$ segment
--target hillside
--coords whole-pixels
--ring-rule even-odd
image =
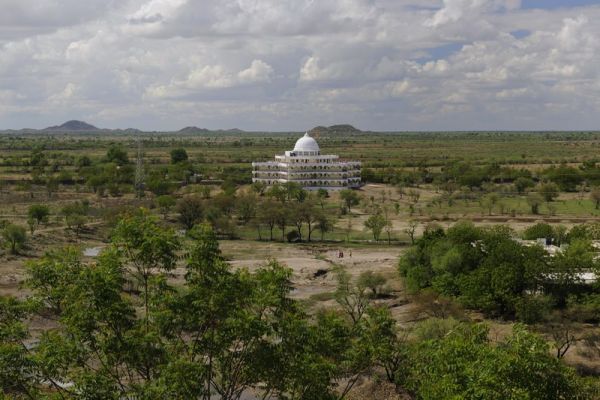
[[[96,127],[83,121],[71,120],[66,122],[61,125],[48,127],[42,130],[47,131],[95,131],[100,129]]]
[[[327,127],[323,126],[317,126],[308,131],[313,135],[318,135],[316,136],[323,135],[332,136],[346,134],[344,135],[362,133],[362,131],[349,124],[338,124]]]

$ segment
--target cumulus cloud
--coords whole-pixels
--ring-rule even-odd
[[[425,20],[425,25],[435,27],[449,23],[456,22],[466,17],[479,15],[485,13],[501,9],[512,10],[520,8],[520,0],[443,0],[443,7],[436,12],[432,17]]]
[[[273,68],[268,64],[261,60],[253,60],[248,68],[235,72],[230,71],[222,65],[207,65],[195,68],[182,80],[174,80],[168,85],[153,86],[147,89],[146,94],[152,97],[173,97],[184,96],[196,91],[207,89],[211,90],[231,88],[237,86],[242,86],[269,82],[273,73]]]
[[[600,6],[570,8],[567,0],[562,9],[525,9],[518,0],[147,0],[100,1],[5,0],[0,20],[0,113],[1,128],[54,125],[64,118],[82,118],[102,127],[135,126],[146,129],[171,129],[191,124],[218,128],[236,126],[249,129],[306,129],[313,125],[346,122],[370,129],[581,129],[597,127],[600,104],[600,25],[592,23],[600,16]]]

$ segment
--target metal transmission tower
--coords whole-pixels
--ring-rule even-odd
[[[144,185],[145,176],[143,158],[143,144],[142,140],[138,136],[137,143],[138,141],[137,152],[136,166],[135,177],[135,181],[134,183],[136,195],[137,198],[142,198],[144,194],[144,189],[145,183]]]

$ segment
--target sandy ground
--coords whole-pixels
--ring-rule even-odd
[[[264,243],[233,241],[222,241],[221,246],[223,254],[229,261],[232,266],[240,268],[245,267],[251,271],[261,266],[269,259],[274,259],[292,269],[293,273],[292,281],[294,289],[291,295],[295,299],[310,300],[312,296],[333,293],[336,288],[336,269],[342,267],[355,278],[365,271],[371,271],[383,274],[388,280],[386,286],[390,295],[388,299],[382,300],[391,307],[393,315],[401,322],[414,321],[414,304],[408,303],[402,282],[397,272],[398,259],[405,247],[383,245],[379,246],[371,245],[367,247],[330,246],[318,245],[312,246],[262,242]],[[327,307],[335,305],[334,301],[326,298],[318,301],[312,306],[319,307]],[[343,259],[338,257],[340,250],[344,255]]]

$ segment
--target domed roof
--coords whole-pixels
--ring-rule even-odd
[[[315,139],[311,137],[307,132],[305,135],[299,139],[297,141],[293,150],[293,151],[312,152],[319,152],[320,150],[319,146]]]

